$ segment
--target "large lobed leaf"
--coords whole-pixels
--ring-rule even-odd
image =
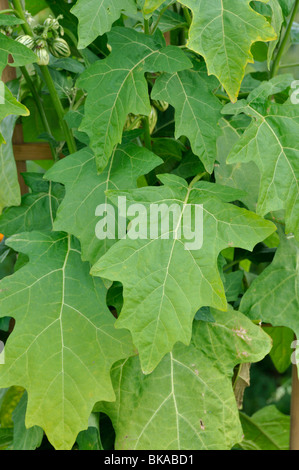
[[[228,104],[222,112],[229,114],[235,114],[244,113],[252,118],[252,123],[233,147],[227,159],[227,163],[246,163],[251,161],[255,162],[260,171],[261,177],[257,208],[257,213],[263,216],[272,211],[285,209],[286,228],[287,232],[293,232],[299,240],[299,145],[298,141],[299,127],[299,106],[288,102],[281,104],[272,103],[268,100],[268,96],[278,93],[290,85],[292,77],[288,75],[283,75],[263,83],[250,94],[247,100],[241,100],[235,105]]]
[[[191,63],[181,50],[173,46],[164,47],[152,37],[147,36],[134,30],[119,27],[115,27],[107,36],[112,49],[111,54],[104,60],[97,61],[82,74],[78,82],[79,86],[87,90],[88,94],[85,106],[85,115],[80,129],[88,134],[90,138],[90,145],[96,157],[97,168],[100,173],[106,166],[116,144],[120,143],[126,118],[129,113],[145,115],[149,115],[151,110],[148,92],[148,86],[144,74],[148,71],[173,73],[191,67]]]
[[[236,102],[245,71],[246,65],[254,60],[251,51],[252,44],[258,41],[271,41],[277,38],[275,31],[266,19],[251,8],[249,0],[195,0],[179,0],[182,4],[191,9],[194,17],[189,32],[188,47],[203,56],[206,62],[209,74],[215,75],[223,86],[232,101]],[[264,2],[269,0],[260,0]]]
[[[298,319],[299,301],[298,288],[299,270],[298,272],[299,249],[299,243],[293,238],[287,238],[280,230],[280,244],[271,265],[266,268],[253,282],[243,297],[240,306],[240,310],[252,318],[261,320],[265,323],[269,323],[275,326],[285,326],[291,328],[299,337]]]
[[[70,10],[79,20],[78,32],[79,38],[78,48],[83,49],[95,40],[98,36],[110,31],[112,25],[120,16],[122,12],[136,13],[136,5],[135,0],[78,0],[75,6]]]
[[[217,257],[222,250],[228,247],[236,246],[250,250],[274,231],[276,227],[270,222],[262,219],[254,213],[227,203],[238,198],[243,193],[234,189],[205,182],[199,182],[189,187],[185,180],[173,175],[161,175],[162,187],[148,187],[130,191],[108,191],[109,196],[116,204],[118,196],[126,196],[128,203],[141,203],[148,209],[152,203],[160,204],[164,203],[168,209],[174,202],[180,206],[181,214],[179,220],[169,227],[169,232],[160,230],[157,237],[132,240],[128,237],[117,242],[92,268],[92,274],[105,278],[122,282],[124,287],[124,305],[116,324],[117,328],[128,328],[132,333],[134,343],[139,351],[143,373],[151,373],[166,353],[172,350],[174,344],[179,341],[189,345],[194,315],[201,306],[210,306],[226,311],[227,305],[224,289],[217,265]],[[193,251],[184,248],[184,237],[174,238],[181,228],[183,234],[185,221],[182,216],[187,205],[203,205],[203,239],[202,247]],[[164,238],[170,233],[169,239]]]
[[[86,148],[61,161],[48,171],[46,177],[54,181],[58,181],[66,185],[66,196],[59,209],[54,225],[54,229],[68,232],[76,236],[81,242],[83,259],[95,263],[115,241],[111,239],[100,240],[96,237],[95,228],[98,220],[95,213],[98,204],[107,204],[106,190],[113,189],[129,189],[137,188],[137,179],[153,169],[163,161],[161,159],[145,148],[129,143],[115,147],[108,167],[99,175],[97,174],[95,157],[90,149]]]
[[[177,139],[184,134],[189,139],[193,153],[197,155],[201,160],[209,173],[213,172],[214,164],[216,153],[216,144],[217,138],[220,132],[218,125],[221,115],[221,105],[219,101],[213,94],[206,79],[201,76],[201,69],[195,64],[194,69],[170,74],[162,74],[156,81],[151,94],[152,99],[164,100],[171,104],[175,109],[175,137]]]
[[[244,316],[230,307],[227,312],[212,311],[215,321],[211,323],[200,321],[194,321],[192,338],[190,346],[176,345],[171,353],[166,356],[152,374],[144,376],[140,369],[138,358],[131,358],[113,365],[112,378],[117,399],[115,403],[102,403],[98,408],[110,416],[116,433],[116,449],[121,450],[213,450],[230,449],[233,445],[242,440],[242,430],[239,420],[237,406],[232,387],[233,368],[236,364],[261,360],[271,348],[270,340],[260,327],[256,326]]]
[[[16,325],[5,346],[5,364],[0,366],[0,387],[7,387],[13,384],[19,384],[28,391],[28,405],[26,417],[26,427],[37,425],[44,429],[51,443],[58,449],[70,449],[75,441],[78,432],[87,427],[88,419],[94,404],[100,400],[115,400],[110,377],[110,369],[113,363],[132,354],[132,348],[129,335],[125,332],[114,330],[114,319],[106,305],[106,290],[101,280],[92,278],[89,274],[89,264],[81,262],[81,253],[77,242],[64,233],[31,232],[13,236],[6,243],[15,250],[27,254],[31,260],[21,269],[0,282],[0,308],[1,316],[12,316],[16,321]]]

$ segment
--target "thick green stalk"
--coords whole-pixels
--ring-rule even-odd
[[[63,130],[68,148],[70,153],[75,153],[77,149],[73,135],[69,128],[67,123],[64,119],[65,112],[58,95],[52,78],[50,74],[49,70],[47,66],[40,66],[41,71],[49,91],[53,104],[58,116],[61,126]]]
[[[39,95],[37,92],[35,87],[27,70],[25,66],[20,67],[20,68],[28,86],[33,97],[39,113],[40,115],[41,120],[45,129],[48,134],[52,135],[45,111]],[[58,159],[57,158],[57,154],[53,145],[50,141],[49,143],[50,149],[54,160]]]
[[[145,116],[143,120],[144,126],[144,143],[146,148],[150,150],[152,150],[151,136],[150,132],[149,117],[147,116]]]
[[[288,42],[292,27],[294,21],[298,12],[299,6],[299,0],[296,0],[293,9],[288,25],[283,38],[281,42],[276,56],[273,62],[271,70],[271,78],[275,76],[276,76],[277,73],[280,67],[280,62]]]
[[[197,182],[203,178],[203,176],[207,175],[209,173],[205,172],[203,172],[195,176],[192,180],[189,185],[189,190],[192,189],[193,185]]]
[[[152,28],[152,33],[151,31],[152,35],[155,31],[162,17],[165,12],[169,7],[169,5],[166,5],[160,12],[155,24],[154,25]]]
[[[16,12],[20,19],[22,19],[24,22],[21,26],[25,33],[31,36],[33,35],[30,27],[27,22],[22,6],[21,1],[19,0],[12,0],[13,5]]]
[[[281,70],[283,68],[294,68],[299,67],[299,63],[295,63],[291,64],[281,64],[280,66]]]
[[[150,35],[150,30],[149,21],[150,20],[144,19],[144,33],[148,35]]]
[[[189,9],[187,7],[183,7],[183,12],[187,23],[189,27],[190,27],[190,26],[192,22],[192,18],[190,14]]]
[[[52,100],[53,105],[58,115],[59,119],[65,138],[68,148],[70,153],[75,153],[77,149],[74,137],[67,123],[64,119],[65,112],[58,95],[53,81],[47,66],[40,66],[40,68],[47,86]],[[26,19],[20,0],[12,0],[15,9],[17,14],[20,18],[24,20],[24,24],[21,25],[25,33],[31,36],[33,36],[32,30]]]

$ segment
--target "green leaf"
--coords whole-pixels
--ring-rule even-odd
[[[8,62],[8,57],[10,53],[15,61],[9,65],[15,67],[24,65],[35,62],[37,61],[37,57],[32,50],[17,41],[7,37],[0,32],[0,72],[2,72]]]
[[[285,17],[289,16],[290,13],[292,8],[293,8],[295,1],[296,0],[279,0],[279,2],[280,4]]]
[[[9,447],[11,446],[13,438],[13,429],[11,428],[0,428],[0,450],[5,450]]]
[[[262,408],[250,417],[243,413],[240,413],[240,418],[244,434],[243,440],[239,443],[238,447],[240,447],[244,450],[289,450],[290,417],[282,413],[273,405]]]
[[[13,153],[12,141],[11,143],[15,123],[17,118],[14,116],[26,116],[30,113],[25,106],[18,102],[6,85],[5,85],[0,80],[0,215],[5,207],[20,204],[20,190],[19,186],[16,166]]]
[[[44,0],[25,0],[26,2],[26,9],[34,16],[42,10],[47,8],[48,6],[46,1]]]
[[[179,0],[182,4],[191,9],[194,17],[189,32],[188,47],[204,57],[208,69],[208,73],[216,76],[227,92],[232,102],[236,102],[245,71],[246,65],[253,62],[253,57],[250,50],[253,43],[260,41],[266,42],[277,39],[275,31],[264,17],[253,10],[250,5],[250,0],[211,0],[207,2],[203,0]]]
[[[248,361],[255,362],[261,360],[270,349],[270,341],[260,328],[254,325],[244,316],[230,307],[226,313],[211,310],[216,322],[212,323],[198,321],[194,322],[191,344],[187,346],[179,344],[174,347],[173,352],[167,355],[152,374],[144,376],[140,369],[138,358],[131,358],[116,364],[112,369],[112,378],[117,399],[115,403],[103,403],[97,406],[111,418],[116,434],[115,449],[120,450],[154,450],[158,449],[181,450],[229,449],[242,438],[242,430],[239,420],[237,407],[232,387],[233,368],[237,364]]]
[[[201,306],[210,306],[226,311],[227,305],[224,290],[217,264],[217,259],[219,252],[230,246],[238,246],[251,251],[255,245],[273,232],[276,228],[271,222],[265,221],[249,211],[226,203],[238,199],[240,191],[206,182],[199,182],[189,187],[185,180],[173,175],[161,175],[160,179],[165,185],[161,187],[148,187],[130,191],[109,191],[108,195],[113,202],[117,203],[118,196],[126,196],[128,203],[140,203],[149,210],[152,204],[159,206],[164,203],[166,208],[164,218],[170,217],[168,211],[172,204],[177,203],[180,212],[178,218],[173,217],[168,228],[164,226],[151,238],[143,237],[131,240],[130,230],[134,232],[134,228],[129,229],[128,236],[115,244],[92,268],[92,274],[123,283],[124,289],[124,307],[115,325],[119,328],[128,328],[132,333],[134,343],[139,351],[143,371],[148,374],[154,369],[166,353],[172,350],[173,345],[178,341],[189,344],[191,336],[191,326],[195,314]],[[203,220],[195,221],[198,227],[203,227],[203,243],[201,249],[186,249],[184,234],[186,223],[182,216],[188,206],[193,206],[203,204]],[[148,227],[150,214],[139,214],[140,224]]]
[[[257,213],[263,215],[276,210],[285,209],[286,232],[293,232],[299,239],[299,157],[298,135],[299,131],[299,105],[288,103],[278,104],[267,101],[267,97],[285,89],[292,80],[292,76],[286,75],[277,77],[269,82],[265,82],[251,93],[246,101],[242,100],[236,106],[230,105],[225,106],[223,112],[228,114],[243,112],[252,118],[252,123],[234,146],[227,160],[228,163],[246,163],[254,160],[260,171],[261,178],[257,208]]]
[[[6,143],[0,143],[0,215],[5,207],[20,205],[21,200],[20,188],[19,184],[16,165],[13,152],[12,139],[15,123],[18,118],[12,115],[5,118],[0,124],[0,139],[4,138]]]
[[[269,44],[268,53],[267,64],[268,62],[268,67],[270,70],[271,61],[276,47],[279,41],[281,30],[284,20],[283,12],[278,0],[269,0],[269,1],[268,5],[271,7],[272,11],[272,15],[271,24],[274,30],[277,35],[277,39],[275,41],[271,41]]]
[[[57,209],[64,195],[64,188],[60,185],[43,180],[43,175],[38,173],[25,176],[25,183],[32,188],[32,192],[22,196],[22,201],[20,207],[9,207],[0,217],[0,228],[7,238],[17,233],[33,231],[34,230],[51,230],[53,227],[53,221],[55,217]]]
[[[154,38],[126,28],[115,27],[107,36],[113,52],[105,59],[94,63],[82,74],[77,85],[87,90],[88,94],[85,106],[85,115],[80,130],[84,131],[89,135],[92,149],[96,155],[98,172],[101,172],[106,166],[115,145],[121,142],[123,129],[126,118],[129,113],[145,115],[149,115],[151,110],[148,94],[148,86],[144,75],[145,71],[163,71],[171,73],[193,66],[185,54],[179,49],[173,46],[163,47],[155,42]]]
[[[144,15],[150,15],[156,10],[164,3],[166,3],[165,0],[145,0],[143,8],[143,11]],[[172,3],[172,0],[168,0],[167,3]]]
[[[22,104],[18,102],[6,85],[4,87],[4,95],[1,100],[0,103],[0,122],[6,117],[10,115],[15,115],[28,116],[29,112],[27,108]],[[3,82],[0,82],[1,87],[3,90]]]
[[[229,186],[238,189],[243,189],[247,193],[239,199],[247,206],[249,210],[256,211],[260,182],[260,173],[258,167],[253,161],[247,162],[240,162],[232,164],[227,164],[226,161],[228,156],[241,137],[238,132],[229,121],[222,119],[219,123],[222,134],[217,141],[217,159],[220,164],[215,164],[215,179],[218,184]]]
[[[158,27],[161,32],[164,33],[170,31],[172,31],[178,28],[180,28],[187,27],[187,23],[184,18],[184,17],[179,14],[175,13],[174,11],[168,10],[164,11],[164,12],[161,17],[160,16],[161,12],[162,13],[163,3],[161,7],[158,11],[155,11],[152,16],[153,24],[155,24],[159,17],[160,17],[160,19],[158,23]]]
[[[23,24],[24,22],[23,20],[12,15],[2,14],[0,11],[0,26],[13,26]]]
[[[99,420],[99,413],[91,413],[88,422],[88,429],[80,432],[78,435],[76,440],[79,448],[79,450],[104,450],[101,441],[100,437]]]
[[[43,431],[40,427],[36,426],[30,427],[28,430],[25,425],[25,417],[28,399],[26,390],[22,396],[18,404],[13,412],[12,417],[14,424],[13,437],[12,450],[34,450],[39,447],[43,438]]]
[[[81,253],[77,242],[65,234],[33,232],[12,237],[6,242],[8,246],[29,256],[30,262],[14,274],[1,281],[0,296],[0,306],[1,316],[11,315],[16,321],[16,325],[5,346],[5,364],[1,366],[0,388],[19,383],[28,391],[28,404],[25,423],[27,428],[37,425],[44,429],[50,441],[56,449],[70,449],[74,443],[79,431],[86,428],[94,403],[100,400],[114,400],[114,394],[110,378],[110,369],[113,363],[133,353],[130,338],[125,332],[119,332],[114,329],[114,319],[105,304],[106,291],[101,280],[92,279],[89,274],[89,264],[81,262]]]
[[[274,326],[284,326],[293,330],[299,336],[298,321],[299,298],[298,295],[298,271],[299,245],[294,238],[287,238],[280,232],[280,237],[281,241],[271,265],[266,268],[253,282],[243,297],[239,309],[251,318],[262,320],[265,323],[269,323]],[[291,356],[291,350],[288,355]]]
[[[23,394],[24,390],[21,386],[12,386],[3,390],[4,394],[0,404],[0,428],[13,427],[12,415]]]
[[[111,189],[118,189],[137,188],[137,180],[139,176],[147,173],[163,161],[147,149],[128,143],[115,148],[108,167],[99,175],[97,174],[95,158],[90,150],[86,148],[64,159],[52,167],[46,174],[46,178],[63,183],[66,187],[66,196],[59,209],[54,225],[54,229],[68,232],[76,236],[81,242],[83,259],[95,263],[115,241],[114,239],[99,240],[96,236],[95,230],[98,219],[94,214],[98,205],[107,203],[106,190]]]
[[[122,13],[127,12],[131,14],[137,13],[135,0],[109,0],[103,0],[99,2],[99,0],[78,0],[75,6],[70,11],[79,19],[79,25],[78,30],[79,38],[78,49],[84,49],[98,37],[98,36],[110,31],[112,24],[119,18]]]
[[[224,279],[224,285],[226,296],[228,302],[237,301],[238,297],[242,290],[242,280],[244,275],[244,271],[238,270],[240,271],[231,272],[227,274],[225,274]]]
[[[292,342],[294,341],[294,334],[292,330],[288,328],[284,327],[263,327],[265,332],[272,338],[273,344],[270,354],[273,363],[277,371],[281,374],[285,372],[291,364],[291,356],[290,354]]]
[[[178,139],[183,135],[189,139],[193,153],[197,155],[203,163],[207,172],[212,173],[216,154],[216,141],[219,134],[219,129],[217,125],[221,117],[221,105],[219,101],[212,93],[206,81],[201,76],[200,71],[196,68],[192,70],[177,72],[173,74],[164,74],[156,80],[151,96],[153,99],[164,100],[171,104],[175,109],[175,138]]]

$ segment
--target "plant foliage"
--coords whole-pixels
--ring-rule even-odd
[[[299,101],[296,63],[284,73],[282,63],[292,40],[299,7],[299,0],[178,0],[80,0],[69,2],[10,0],[10,8],[0,14],[0,72],[10,63],[16,70],[15,78],[0,85],[0,339],[5,349],[0,351],[0,449],[158,450],[289,449],[290,419],[272,404],[246,413],[246,389],[250,382],[250,366],[270,357],[276,376],[289,372],[293,334],[299,335],[298,313],[299,305]],[[15,159],[13,131],[16,123],[23,125],[24,141],[47,144],[53,159],[30,161],[22,175],[28,191],[21,195]],[[158,205],[165,216],[178,207],[181,215],[144,232],[141,227],[152,227],[151,207]],[[201,243],[189,249],[190,223],[194,234],[202,234]],[[136,209],[123,215],[119,200]],[[99,237],[99,227],[105,228],[106,237]]]

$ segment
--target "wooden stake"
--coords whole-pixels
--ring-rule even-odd
[[[293,364],[292,369],[292,384],[291,407],[291,419],[290,440],[290,450],[299,450],[299,385],[297,365]]]
[[[26,161],[17,161],[16,164],[18,175],[18,180],[20,185],[21,193],[22,194],[28,193],[28,189],[21,175],[22,172],[26,172]],[[6,66],[2,74],[1,78],[4,83],[8,82],[16,78],[16,71],[14,67]],[[21,126],[16,126],[12,140],[13,144],[23,144],[23,134]],[[9,8],[9,4],[7,0],[0,0],[0,10],[4,10]],[[8,60],[11,61],[11,59]]]

